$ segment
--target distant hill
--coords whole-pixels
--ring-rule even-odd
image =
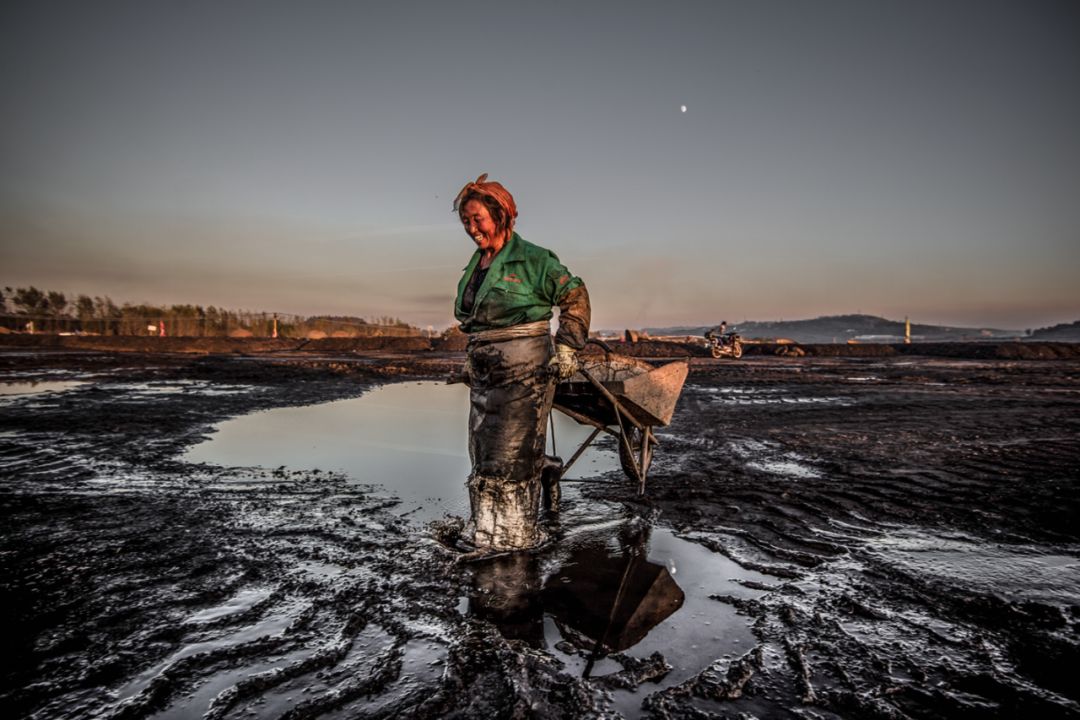
[[[1031,334],[1030,339],[1042,341],[1069,342],[1080,342],[1080,321],[1074,321],[1076,322],[1059,324],[1051,327],[1038,329]]]
[[[864,342],[901,342],[904,335],[904,322],[864,314],[852,314],[788,321],[750,321],[729,325],[729,329],[740,333],[744,338],[755,339],[787,338],[801,343],[846,343],[849,339]],[[912,341],[956,341],[1021,338],[1025,335],[1022,331],[987,328],[953,327],[911,323]],[[650,336],[702,335],[710,326],[681,326],[662,328],[644,328]]]

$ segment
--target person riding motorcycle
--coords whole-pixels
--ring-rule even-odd
[[[711,340],[715,337],[721,337],[725,334],[727,325],[725,320],[718,325],[706,331],[704,335],[705,339]]]
[[[740,337],[735,331],[727,332],[727,322],[723,320],[720,324],[706,331],[704,335],[707,347],[714,358],[727,357],[740,358],[742,354],[742,342]]]

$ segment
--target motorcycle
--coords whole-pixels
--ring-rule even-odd
[[[712,330],[705,332],[705,347],[709,349],[713,358],[730,357],[737,359],[742,357],[743,352],[741,336],[735,332],[726,332],[718,333]]]

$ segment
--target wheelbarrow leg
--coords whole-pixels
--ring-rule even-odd
[[[644,487],[648,464],[650,437],[650,426],[645,425],[631,415],[622,405],[617,398],[585,369],[578,370],[613,407],[619,428],[620,441],[626,454],[626,458],[633,471],[633,475],[638,479],[638,495],[644,495]],[[640,456],[636,453],[627,431],[628,425],[639,432],[641,436]]]
[[[544,510],[550,513],[556,514],[560,511],[561,493],[560,481],[566,469],[559,457],[545,456],[541,473],[541,490],[542,506]]]
[[[639,488],[642,481],[642,468],[634,454],[633,446],[627,434],[627,432],[618,403],[611,398],[616,411],[615,416],[619,426],[619,441],[622,443],[633,469],[634,473],[639,480]],[[597,384],[598,389],[602,389],[601,385]]]
[[[638,465],[639,473],[639,488],[638,492],[639,496],[644,496],[645,492],[645,485],[648,469],[650,465],[651,447],[651,443],[652,435],[650,426],[645,426],[642,432],[642,440]]]
[[[620,442],[620,461],[624,471],[629,478],[637,481],[638,495],[644,495],[645,484],[658,441],[650,426],[644,426],[640,431],[635,428],[630,428]]]

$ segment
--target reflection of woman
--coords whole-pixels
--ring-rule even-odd
[[[575,350],[583,347],[588,335],[591,308],[583,281],[569,273],[554,254],[521,238],[513,229],[517,211],[513,196],[499,183],[486,181],[486,173],[462,189],[453,203],[465,230],[478,246],[459,283],[454,313],[469,336],[467,371],[471,388],[469,446],[472,470],[467,483],[470,497],[472,538],[478,550],[511,550],[536,546],[542,539],[537,523],[540,495],[540,473],[545,449],[545,423],[551,404],[556,377],[567,378],[576,370]],[[561,309],[553,350],[549,326],[553,305]]]

